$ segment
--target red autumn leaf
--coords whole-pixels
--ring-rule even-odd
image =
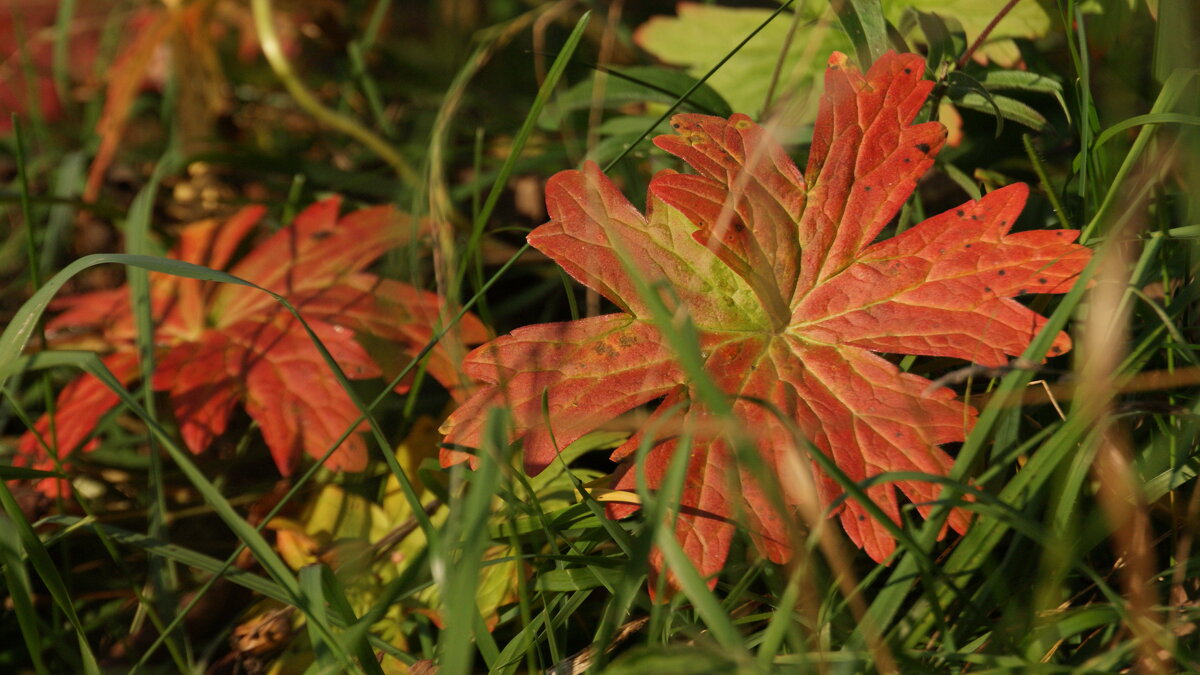
[[[303,454],[320,458],[360,415],[299,323],[267,294],[245,287],[156,274],[151,276],[151,299],[156,323],[157,367],[152,387],[169,394],[184,442],[195,453],[203,452],[226,427],[239,402],[257,422],[281,474],[290,474]],[[416,226],[389,207],[368,208],[338,218],[340,200],[332,197],[303,211],[291,226],[278,230],[231,267],[231,258],[264,214],[262,207],[247,207],[226,221],[208,220],[185,227],[171,257],[225,271],[289,298],[350,379],[379,377],[381,369],[355,338],[362,333],[394,342],[409,355],[416,355],[433,335],[443,305],[437,295],[361,271],[388,250],[410,239]],[[62,345],[91,330],[111,351],[105,362],[125,385],[139,377],[129,290],[125,287],[67,298],[57,304],[64,311],[46,324],[48,335]],[[54,468],[43,442],[58,449],[61,457],[75,450],[118,399],[96,379],[85,375],[66,387],[58,399],[54,443],[49,444],[49,423],[45,417],[21,439],[16,463],[39,468]],[[455,395],[462,395],[452,345],[440,343],[429,355],[428,371]],[[352,434],[327,461],[331,469],[362,470],[366,463],[366,445],[359,434]],[[465,316],[457,338],[472,344],[487,339],[483,325],[473,316]]]
[[[233,30],[240,33],[238,54],[245,61],[257,54],[259,48],[250,9],[235,3],[219,2],[215,0],[195,0],[181,5],[140,9],[127,23],[126,37],[111,68],[105,91],[105,105],[95,127],[100,142],[89,170],[83,197],[87,201],[93,201],[98,197],[105,175],[115,158],[128,126],[137,96],[148,87],[161,88],[167,76],[166,67],[174,67],[178,78],[191,79],[183,85],[193,88],[196,96],[208,107],[223,108],[221,88],[213,83],[225,81],[220,69],[216,40]],[[297,47],[295,25],[302,21],[302,11],[288,13],[276,11],[271,16],[281,24],[282,46],[285,52],[292,52]],[[192,71],[180,66],[185,59],[192,63]],[[172,49],[173,59],[165,58],[165,48]]]
[[[11,114],[26,115],[35,107],[45,121],[53,121],[62,116],[63,108],[53,77],[57,8],[57,2],[45,0],[4,0],[0,5],[0,134],[7,134],[11,129]],[[77,8],[72,22],[67,28],[67,74],[73,81],[83,81],[88,78],[100,46],[100,39],[106,16],[114,8],[109,0],[95,0]]]
[[[93,201],[98,197],[104,176],[116,158],[138,95],[148,89],[162,89],[170,66],[180,70],[180,61],[186,58],[204,70],[203,77],[188,82],[209,107],[222,105],[214,99],[221,89],[212,83],[224,80],[219,70],[218,40],[235,32],[239,57],[248,62],[260,52],[251,10],[235,2],[200,0],[164,7],[158,3],[118,13],[112,0],[91,0],[74,9],[67,27],[66,87],[90,93],[104,89],[104,106],[95,128],[100,141],[88,175],[83,199]],[[53,76],[55,40],[59,33],[56,26],[60,3],[56,0],[3,0],[0,4],[0,135],[11,131],[11,113],[28,114],[35,106],[43,119],[56,122],[65,112]],[[305,20],[303,10],[273,12],[284,51],[293,54],[299,45],[297,26]],[[114,29],[120,35],[114,60],[103,76],[95,72],[103,32]],[[173,61],[165,54],[168,48],[187,52]]]
[[[522,328],[482,346],[467,356],[466,373],[486,384],[447,420],[447,444],[478,445],[487,407],[508,407],[530,472],[544,469],[559,448],[619,414],[661,398],[655,417],[682,403],[684,428],[695,429],[675,535],[704,576],[721,570],[738,519],[744,519],[760,551],[778,563],[790,557],[789,520],[778,513],[751,472],[737,465],[730,444],[691,393],[685,371],[655,325],[634,281],[666,282],[697,330],[706,373],[724,392],[791,507],[805,503],[804,482],[795,480],[791,424],[857,482],[892,471],[945,476],[953,461],[938,445],[964,439],[976,412],[924,378],[903,372],[875,352],[957,357],[993,367],[1022,352],[1046,320],[1011,298],[1026,293],[1064,293],[1091,256],[1072,230],[1008,232],[1026,200],[1027,187],[1015,184],[928,220],[892,238],[875,242],[945,143],[940,123],[911,124],[930,91],[920,56],[885,54],[864,77],[836,52],[830,61],[807,169],[803,175],[766,131],[741,114],[725,118],[680,114],[672,122],[679,135],[657,137],[656,145],[690,164],[696,174],[659,173],[650,184],[646,216],[639,212],[594,165],[554,176],[546,189],[551,221],[531,233],[528,240],[577,279],[615,303],[623,313]],[[895,541],[861,504],[849,498],[834,511],[852,541],[879,562],[894,551]],[[900,523],[896,487],[925,514],[940,489],[934,482],[907,479],[875,483],[865,492],[893,521]],[[659,487],[678,439],[656,440],[643,466],[651,489]],[[844,494],[840,486],[813,464],[812,472],[819,503],[828,508]],[[642,439],[636,434],[612,456],[628,461]],[[615,487],[632,490],[637,482],[627,463]],[[948,523],[960,533],[968,527],[967,514],[958,509]],[[1069,336],[1058,334],[1051,352],[1069,350]],[[466,453],[445,450],[443,463],[462,461]],[[613,516],[628,515],[634,507],[611,507]],[[552,429],[543,424],[543,395]],[[786,426],[763,402],[786,416]]]

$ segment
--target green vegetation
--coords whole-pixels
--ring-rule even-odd
[[[1194,538],[1200,523],[1200,283],[1200,11],[1189,2],[883,1],[698,4],[497,0],[300,2],[15,0],[0,9],[0,280],[0,672],[306,672],[464,673],[1187,672],[1200,670],[1200,571]],[[1018,181],[1031,189],[1014,231],[1078,230],[1092,260],[1060,294],[1021,295],[1048,323],[1008,365],[973,365],[957,357],[884,355],[896,367],[950,388],[979,414],[945,450],[954,462],[938,475],[899,470],[870,478],[821,451],[820,431],[787,447],[809,454],[844,495],[826,504],[747,450],[756,425],[719,426],[742,410],[705,374],[697,331],[675,289],[635,271],[636,299],[728,442],[730,461],[767,487],[759,503],[788,519],[789,562],[769,562],[750,532],[763,514],[733,513],[737,534],[713,576],[675,534],[704,434],[643,406],[603,419],[529,476],[512,425],[524,415],[559,431],[577,421],[548,395],[509,408],[469,407],[468,349],[524,326],[625,311],[528,246],[524,236],[547,220],[546,180],[593,160],[639,210],[654,174],[686,165],[653,144],[675,112],[752,116],[804,167],[811,147],[826,142],[814,128],[825,65],[836,48],[864,66],[891,50],[920,53],[933,88],[916,121],[943,121],[949,140],[880,239]],[[865,496],[888,481],[935,484],[932,503],[901,502],[899,524]],[[268,345],[258,324],[303,364],[274,380],[243,384]],[[835,515],[849,503],[897,545],[860,551]],[[439,426],[458,408],[453,425],[472,424],[470,447],[446,447]],[[683,450],[644,474],[656,441],[671,434]],[[632,438],[628,483],[618,487],[610,454]],[[642,402],[677,409],[688,402],[662,393]],[[253,346],[202,350],[231,335]],[[351,220],[373,234],[337,238]]]

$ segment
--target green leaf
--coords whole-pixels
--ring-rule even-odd
[[[853,42],[860,68],[864,71],[889,49],[890,43],[887,33],[887,26],[879,0],[831,0],[831,5],[836,13],[842,26]]]
[[[959,107],[995,115],[1001,118],[1013,121],[1038,131],[1042,130],[1047,124],[1046,118],[1034,109],[1021,101],[1000,95],[994,95],[989,98],[979,93],[972,91],[950,96],[954,103]]]
[[[1012,41],[1016,37],[1030,39],[1046,35],[1053,25],[1051,19],[1038,1],[1025,0],[1016,4],[991,31],[988,40],[977,53],[1004,66],[1009,66],[1020,60],[1020,52]],[[970,41],[974,41],[996,16],[1004,4],[995,0],[883,0],[885,17],[896,23],[907,8],[926,13],[938,14],[945,18],[952,18],[959,23]],[[917,42],[921,42],[915,34],[910,33],[903,36]]]
[[[1062,84],[1057,80],[1037,72],[1014,70],[988,70],[976,76],[977,81],[985,88],[990,91],[1010,90],[1057,94],[1062,93]]]
[[[799,17],[785,14],[769,24],[707,80],[736,112],[757,114],[763,105],[777,65],[782,75],[775,92],[795,91],[807,100],[815,101],[822,87],[821,77],[827,55],[833,51],[847,51],[859,44],[847,35],[822,2],[789,8],[800,13]],[[654,16],[635,31],[635,42],[660,60],[683,67],[697,78],[713,67],[745,37],[771,15],[771,10],[727,7],[695,3],[679,3],[676,16]],[[875,2],[842,0],[844,18],[862,30],[861,44],[878,53],[893,48],[886,35],[887,22],[902,25],[906,12],[918,11],[960,24],[968,40],[974,40],[1000,11],[995,0],[886,0]],[[987,43],[977,53],[1006,67],[1021,57],[1012,38],[1039,38],[1051,30],[1051,19],[1036,1],[1020,2],[995,26]],[[786,115],[784,122],[810,122],[815,110],[811,106]],[[926,42],[914,20],[901,36],[913,42]],[[785,53],[784,46],[794,21],[796,31]]]
[[[804,8],[798,20],[801,29],[785,53],[781,53],[794,17],[787,13],[768,24],[706,81],[726,100],[734,111],[756,114],[762,108],[773,72],[781,58],[781,78],[775,91],[797,90],[802,95],[819,86],[825,58],[831,51],[848,49],[852,46],[845,35],[825,24],[815,23],[820,15]],[[689,74],[698,77],[707,72],[772,14],[772,10],[739,8],[683,3],[678,6],[678,17],[655,16],[638,28],[634,38],[641,47],[663,61],[685,67]]]
[[[905,13],[903,24],[911,16],[924,35],[928,45],[927,62],[930,68],[935,69],[947,62],[954,62],[967,46],[965,34],[960,22],[952,17],[947,18],[939,14],[924,12],[914,9]]]

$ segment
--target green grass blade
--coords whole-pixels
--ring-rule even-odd
[[[1097,234],[1097,227],[1106,220],[1118,197],[1128,190],[1127,179],[1161,124],[1143,124],[1138,134],[1109,185],[1108,189],[1091,219],[1083,229],[1080,240],[1086,243]],[[1192,81],[1200,71],[1196,69],[1181,69],[1173,72],[1164,84],[1148,115],[1157,117],[1169,113],[1188,90]],[[1085,137],[1084,152],[1088,151],[1092,146],[1087,143],[1091,138]],[[1085,178],[1081,174],[1080,181]]]
[[[288,567],[259,532],[237,513],[217,488],[190,459],[190,453],[179,445],[165,429],[151,419],[134,396],[120,384],[95,353],[87,352],[44,352],[6,365],[34,369],[73,366],[93,375],[118,396],[120,400],[142,419],[185,476],[214,511],[251,551],[270,576],[287,592],[291,603],[305,614],[322,636],[332,636],[332,631],[327,624],[313,617],[307,604],[301,594],[297,580]],[[335,654],[343,665],[350,666],[351,660],[347,654],[337,650],[334,642]],[[127,264],[137,264],[139,256],[113,254]],[[161,271],[163,259],[149,258],[155,263],[146,263],[149,268]],[[0,496],[13,500],[6,486]],[[168,265],[166,269],[179,269],[174,265]],[[14,500],[11,508],[17,508]],[[91,256],[101,258],[114,256]]]
[[[33,592],[22,556],[21,539],[17,529],[7,515],[0,515],[0,563],[2,563],[8,599],[15,614],[28,653],[36,671],[40,675],[49,673],[42,658],[42,639],[34,606]]]
[[[56,606],[63,612],[76,634],[79,650],[80,666],[86,675],[99,675],[99,667],[87,639],[86,633],[74,606],[74,602],[63,579],[45,547],[23,514],[6,483],[0,480],[0,504],[16,531],[17,538],[34,571],[46,586]]]
[[[1200,126],[1200,116],[1181,113],[1150,113],[1131,117],[1106,129],[1096,137],[1093,148],[1097,150],[1107,142],[1127,130],[1135,127],[1149,125],[1173,124],[1191,126]]]
[[[151,255],[158,253],[150,240],[154,204],[162,179],[167,175],[175,172],[182,159],[177,150],[174,133],[171,145],[154,169],[149,181],[138,193],[131,204],[124,228],[127,254]],[[151,287],[148,270],[132,267],[127,272],[128,286],[136,330],[136,346],[142,382],[152,382],[155,368],[156,327],[151,304]],[[148,490],[150,494],[147,533],[151,538],[166,539],[167,510],[162,456],[152,435],[148,435],[146,441],[149,451]],[[152,556],[148,560],[148,572],[155,609],[162,618],[169,621],[178,607],[175,591],[178,586],[175,571],[168,559]],[[158,422],[154,390],[148,386],[143,389],[142,404],[152,421]],[[168,636],[190,656],[192,652],[186,633],[179,631]]]
[[[580,18],[547,72],[546,76],[533,101],[522,125],[513,138],[512,145],[473,223],[471,232],[464,251],[463,260],[474,260],[482,241],[484,227],[490,218],[501,196],[505,193],[507,183],[515,165],[537,124],[538,119],[554,91],[562,75],[583,38],[592,13],[586,11]],[[458,281],[460,285],[469,266],[464,264],[459,271]]]
[[[501,413],[493,409],[489,414],[478,458],[479,465],[471,474],[469,487],[465,497],[454,499],[442,541],[444,547],[434,562],[434,576],[441,586],[444,628],[438,642],[439,672],[448,675],[465,675],[472,672],[473,651],[470,647],[473,635],[478,642],[476,594],[484,551],[490,544],[487,526],[492,497],[500,483],[501,473],[498,455],[507,444],[506,424]]]
[[[291,597],[279,584],[237,567],[225,568],[223,561],[175,544],[152,538],[145,535],[112,525],[87,521],[74,516],[54,515],[42,519],[39,524],[61,525],[68,531],[83,531],[102,532],[116,543],[137,548],[151,555],[163,557],[191,568],[216,575],[261,595],[285,604],[289,603]]]

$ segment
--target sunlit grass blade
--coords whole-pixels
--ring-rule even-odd
[[[507,447],[506,422],[502,413],[494,410],[489,414],[484,438],[485,444],[478,454],[478,467],[472,472],[469,482],[459,482],[467,491],[451,504],[451,511],[442,540],[444,547],[433,561],[434,577],[439,583],[442,600],[442,614],[445,628],[439,638],[440,671],[452,675],[465,675],[472,670],[474,652],[469,645],[486,641],[479,633],[479,612],[476,602],[476,594],[484,552],[490,542],[486,531],[492,497],[501,481],[502,450]]]

